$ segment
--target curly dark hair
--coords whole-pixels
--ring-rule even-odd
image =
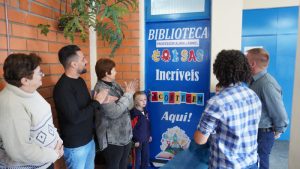
[[[213,72],[216,76],[219,82],[219,85],[223,87],[227,87],[231,84],[235,84],[240,82],[244,82],[248,83],[251,78],[251,71],[250,66],[245,56],[241,51],[237,50],[223,50],[219,53],[218,53],[217,57],[213,65]]]
[[[111,74],[111,71],[116,65],[114,61],[110,59],[106,58],[102,58],[98,60],[95,67],[95,70],[98,80],[100,80],[107,75],[106,74],[106,73]]]
[[[4,74],[4,78],[6,82],[17,87],[21,87],[22,86],[21,79],[25,77],[25,78],[32,79],[34,71],[40,64],[41,62],[41,58],[37,55],[33,53],[30,53],[29,55],[21,53],[13,53],[15,54],[10,54],[5,60],[3,68]]]

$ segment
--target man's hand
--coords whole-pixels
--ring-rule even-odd
[[[280,138],[280,137],[282,133],[278,132],[274,132],[274,138],[276,139]]]
[[[116,102],[114,101],[118,100],[118,97],[108,95],[104,101],[103,104],[106,104]]]
[[[104,89],[99,92],[96,92],[95,90],[94,97],[93,98],[101,104],[107,99],[108,93],[108,89]]]
[[[64,149],[63,142],[60,138],[57,142],[57,143],[54,149],[58,156],[57,160],[58,159],[59,159],[63,156],[64,152]]]
[[[196,130],[194,134],[194,139],[196,143],[202,145],[206,143],[208,139],[208,137],[203,134],[198,130]]]

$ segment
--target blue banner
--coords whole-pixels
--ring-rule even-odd
[[[146,89],[149,93],[148,109],[150,113],[152,136],[153,140],[151,144],[150,155],[152,159],[169,159],[173,158],[175,154],[184,149],[188,148],[206,103],[209,98],[210,93],[209,89],[210,85],[210,20],[196,20],[192,21],[162,22],[150,23],[146,23],[146,44],[145,73]]]

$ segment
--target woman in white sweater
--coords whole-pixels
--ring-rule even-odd
[[[53,163],[63,155],[63,147],[62,142],[53,123],[51,108],[44,98],[35,90],[42,85],[42,78],[44,75],[40,69],[41,58],[34,54],[27,55],[18,53],[20,54],[12,54],[7,57],[4,63],[3,69],[4,73],[4,78],[7,83],[5,88],[0,93],[0,168],[22,169],[37,168],[54,168]]]

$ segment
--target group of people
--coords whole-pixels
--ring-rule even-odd
[[[128,158],[131,148],[131,141],[134,140],[135,144],[135,154],[145,153],[149,157],[150,126],[148,115],[145,110],[146,102],[146,95],[142,92],[136,92],[138,83],[135,80],[125,84],[125,90],[115,81],[116,75],[115,63],[110,59],[98,59],[95,69],[98,79],[92,97],[85,81],[79,76],[87,72],[86,66],[87,60],[79,47],[75,45],[67,45],[59,50],[58,54],[59,60],[65,71],[56,84],[53,91],[53,97],[58,117],[60,135],[53,123],[51,108],[50,104],[36,91],[42,84],[42,78],[44,75],[40,68],[41,58],[34,54],[24,54],[18,53],[9,55],[6,59],[3,66],[4,74],[4,78],[7,83],[0,95],[0,168],[22,169],[45,168],[54,169],[53,163],[58,159],[64,156],[66,167],[69,169],[94,169],[95,149],[94,137],[97,137],[99,148],[103,152],[106,162],[107,169],[123,169],[127,168]],[[138,155],[136,166],[148,166],[148,161]],[[136,125],[132,127],[131,117]],[[96,130],[96,136],[94,134]]]
[[[53,97],[59,121],[59,134],[54,125],[50,105],[36,90],[42,85],[43,73],[40,68],[41,58],[34,54],[12,54],[7,57],[3,65],[4,78],[7,83],[0,95],[0,168],[54,168],[53,163],[63,156],[68,169],[94,169],[95,149],[94,137],[96,137],[106,162],[107,169],[126,169],[130,151],[133,144],[134,150],[132,154],[136,157],[133,164],[136,169],[147,169],[149,162],[149,142],[151,142],[149,115],[146,109],[147,98],[144,92],[136,92],[137,86],[137,81],[132,81],[124,84],[125,90],[115,81],[117,71],[114,61],[106,58],[98,60],[95,68],[98,80],[92,95],[85,82],[79,75],[87,72],[86,66],[87,60],[79,47],[75,45],[69,45],[60,49],[58,53],[59,60],[65,71],[56,84],[53,91]],[[223,50],[218,54],[213,66],[213,71],[218,81],[218,93],[209,100],[198,125],[194,137],[195,143],[204,144],[210,140],[210,157],[209,168],[239,168],[244,169],[269,168],[269,157],[274,141],[286,130],[288,123],[287,115],[283,103],[281,89],[278,83],[266,70],[269,63],[269,55],[264,49],[257,48],[248,50],[246,56],[238,50]]]
[[[247,51],[246,57],[241,51],[235,50],[223,50],[218,54],[213,66],[213,72],[219,82],[217,86],[218,93],[209,100],[202,115],[194,136],[195,143],[204,144],[210,139],[210,157],[209,168],[222,168],[257,169],[255,168],[265,169],[269,169],[269,157],[275,139],[279,138],[281,134],[285,131],[289,122],[282,98],[282,91],[278,83],[271,75],[267,73],[267,68],[270,60],[268,52],[261,48],[254,48]]]

